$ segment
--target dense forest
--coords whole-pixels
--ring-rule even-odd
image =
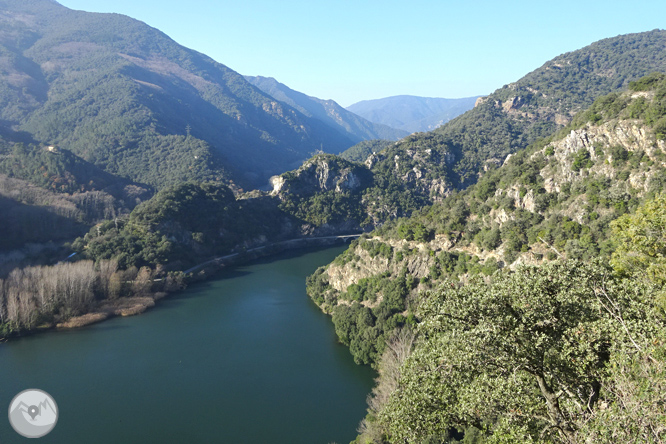
[[[297,226],[297,221],[279,210],[275,201],[266,198],[238,199],[227,186],[217,183],[193,183],[188,182],[163,189],[151,199],[137,206],[127,217],[110,220],[95,226],[84,236],[77,239],[72,246],[74,250],[93,260],[112,259],[117,260],[121,268],[164,265],[170,270],[183,269],[216,255],[242,250],[254,245],[260,245],[268,239],[278,240],[295,236],[290,226]]]

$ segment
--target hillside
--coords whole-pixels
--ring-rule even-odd
[[[486,97],[473,109],[436,130],[443,138],[445,150],[453,153],[456,158],[452,173],[459,188],[475,182],[486,163],[501,163],[507,155],[522,149],[539,138],[547,136],[568,123],[575,114],[591,105],[596,98],[627,86],[629,82],[656,71],[666,72],[666,31],[655,30],[649,32],[623,35],[598,41],[584,48],[558,56],[514,83],[505,86]]]
[[[77,236],[84,234],[94,223],[128,214],[140,202],[151,197],[152,189],[109,174],[65,149],[54,147],[43,147],[19,143],[12,145],[0,142],[0,192],[1,210],[0,224],[4,235],[0,241],[0,252],[18,249],[25,250],[0,260],[1,265],[16,263],[16,255],[23,257],[28,250],[36,253],[43,248],[52,249],[54,243],[70,241]]]
[[[500,270],[524,270],[521,266],[543,267],[547,263],[558,260],[581,261],[586,264],[602,261],[621,264],[628,260],[614,254],[623,238],[616,233],[624,226],[631,226],[631,239],[641,243],[640,224],[644,223],[647,208],[660,208],[666,185],[666,75],[655,74],[629,84],[629,91],[601,97],[587,110],[574,117],[570,125],[553,137],[538,142],[505,160],[500,167],[491,169],[474,185],[406,218],[394,220],[356,241],[330,265],[321,268],[308,279],[308,293],[324,311],[332,314],[338,337],[350,350],[357,362],[377,365],[396,328],[430,322],[422,307],[432,303],[443,304],[443,282],[467,295],[465,283],[474,282],[482,293],[483,282],[511,274],[493,274]],[[388,427],[397,437],[404,433],[443,433],[433,422],[416,426],[421,409],[408,414],[388,411],[383,423],[372,425],[383,409],[399,409],[398,404],[391,404],[388,393],[374,392],[384,400],[372,407],[366,437],[373,436],[373,427]],[[642,266],[660,270],[646,275],[639,272],[632,285],[647,277],[663,282],[663,225],[644,236],[656,236],[660,243]],[[470,425],[481,428],[480,423],[449,418],[460,430]],[[411,429],[390,429],[409,420]],[[430,414],[440,417],[449,413],[435,408]],[[398,442],[372,438],[369,442]],[[422,347],[433,347],[427,341]]]
[[[551,135],[570,122],[575,112],[586,108],[600,95],[626,87],[629,82],[657,70],[666,70],[666,31],[653,31],[645,33],[622,36],[600,41],[580,50],[560,56],[516,82],[498,90],[479,103],[476,107],[432,132],[413,134],[367,157],[364,163],[373,176],[351,199],[360,199],[363,216],[358,220],[358,211],[348,217],[367,227],[375,226],[393,218],[405,216],[427,205],[440,201],[453,193],[474,183],[486,172],[502,164],[509,155],[524,148],[539,138]],[[362,144],[345,154],[350,159],[355,160],[375,149]],[[295,199],[294,206],[307,206],[306,201],[296,196],[280,198]],[[356,208],[360,204],[349,201],[348,208]],[[286,180],[296,180],[297,176],[291,175]],[[578,96],[570,92],[578,90]]]
[[[348,161],[360,163],[364,163],[365,161],[371,154],[383,151],[394,143],[388,140],[377,139],[375,140],[370,140],[361,142],[351,147],[338,155]]]
[[[250,84],[239,74],[204,55],[181,46],[159,31],[131,18],[115,14],[96,14],[70,10],[51,0],[4,1],[0,2],[0,66],[5,74],[0,77],[0,135],[6,140],[55,145],[68,150],[108,172],[136,181],[159,187],[188,180],[231,180],[244,187],[264,185],[269,176],[292,168],[318,149],[337,153],[352,145],[347,138],[321,122],[277,101]]]
[[[367,140],[378,139],[397,140],[408,135],[407,131],[395,129],[389,126],[371,122],[345,109],[332,100],[322,100],[293,90],[273,78],[257,76],[244,76],[248,81],[277,100],[288,105],[309,117],[316,118],[349,138],[352,144]]]
[[[458,116],[473,108],[479,96],[457,99],[433,98],[403,95],[384,98],[358,102],[347,107],[348,110],[370,121],[407,131],[409,133],[431,131]]]

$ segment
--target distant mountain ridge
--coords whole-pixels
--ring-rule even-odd
[[[359,115],[370,121],[401,129],[410,132],[424,132],[433,130],[454,118],[473,108],[479,96],[458,99],[432,98],[407,95],[400,95],[379,99],[362,101],[348,106],[347,110]]]
[[[307,116],[316,118],[348,137],[355,143],[365,140],[380,139],[397,140],[408,135],[407,131],[393,128],[389,126],[367,120],[347,110],[332,100],[319,99],[296,91],[270,77],[254,76],[245,76],[245,79],[266,93],[278,100],[296,109]]]
[[[158,187],[189,180],[230,180],[245,188],[263,185],[270,176],[295,167],[317,150],[338,153],[356,143],[317,119],[305,115],[254,87],[238,73],[200,53],[183,47],[161,32],[139,21],[117,14],[97,14],[71,10],[49,0],[0,1],[0,87],[0,137],[10,141],[34,142],[66,149],[110,173]]]
[[[357,146],[343,154],[348,160],[357,161],[370,152],[364,163],[372,175],[351,193],[336,193],[314,189],[311,194],[280,194],[280,198],[305,216],[308,221],[320,220],[323,212],[309,210],[322,201],[335,202],[348,210],[346,214],[332,213],[331,221],[355,220],[363,226],[378,226],[390,219],[407,216],[426,206],[440,201],[473,184],[486,173],[503,164],[508,156],[523,149],[540,138],[551,136],[571,120],[573,115],[589,106],[597,97],[620,90],[631,82],[655,71],[666,71],[666,31],[656,31],[625,35],[599,41],[579,50],[559,56],[516,82],[499,89],[480,101],[473,109],[431,132],[414,134],[377,150],[371,146]],[[310,176],[300,174],[299,171],[281,175],[287,181],[311,182]],[[330,166],[319,170],[335,171],[332,162]],[[287,190],[296,186],[282,186]]]

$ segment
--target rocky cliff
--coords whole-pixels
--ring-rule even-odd
[[[320,284],[319,293],[312,291],[313,296],[325,311],[334,313],[337,306],[355,301],[372,308],[377,296],[368,291],[360,301],[355,287],[406,276],[412,284],[405,299],[408,306],[417,294],[448,278],[464,279],[471,274],[491,273],[498,268],[528,263],[537,264],[550,259],[569,257],[583,259],[610,254],[613,247],[609,240],[609,226],[613,220],[636,207],[647,197],[666,188],[666,139],[659,128],[666,88],[666,82],[662,91],[631,91],[601,99],[588,111],[577,116],[569,127],[551,140],[536,144],[527,150],[507,157],[500,167],[489,170],[475,186],[441,201],[410,218],[392,222],[351,245],[348,251],[317,273]],[[426,152],[405,150],[418,162]],[[369,157],[366,165],[372,169],[382,154]],[[394,171],[400,171],[400,157],[396,155]]]

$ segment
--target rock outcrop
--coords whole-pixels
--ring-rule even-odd
[[[369,172],[362,167],[335,156],[321,154],[314,157],[307,161],[295,171],[271,178],[271,184],[273,188],[271,194],[282,198],[287,194],[294,194],[300,196],[310,196],[320,192],[333,191],[337,193],[358,191],[369,183]]]

